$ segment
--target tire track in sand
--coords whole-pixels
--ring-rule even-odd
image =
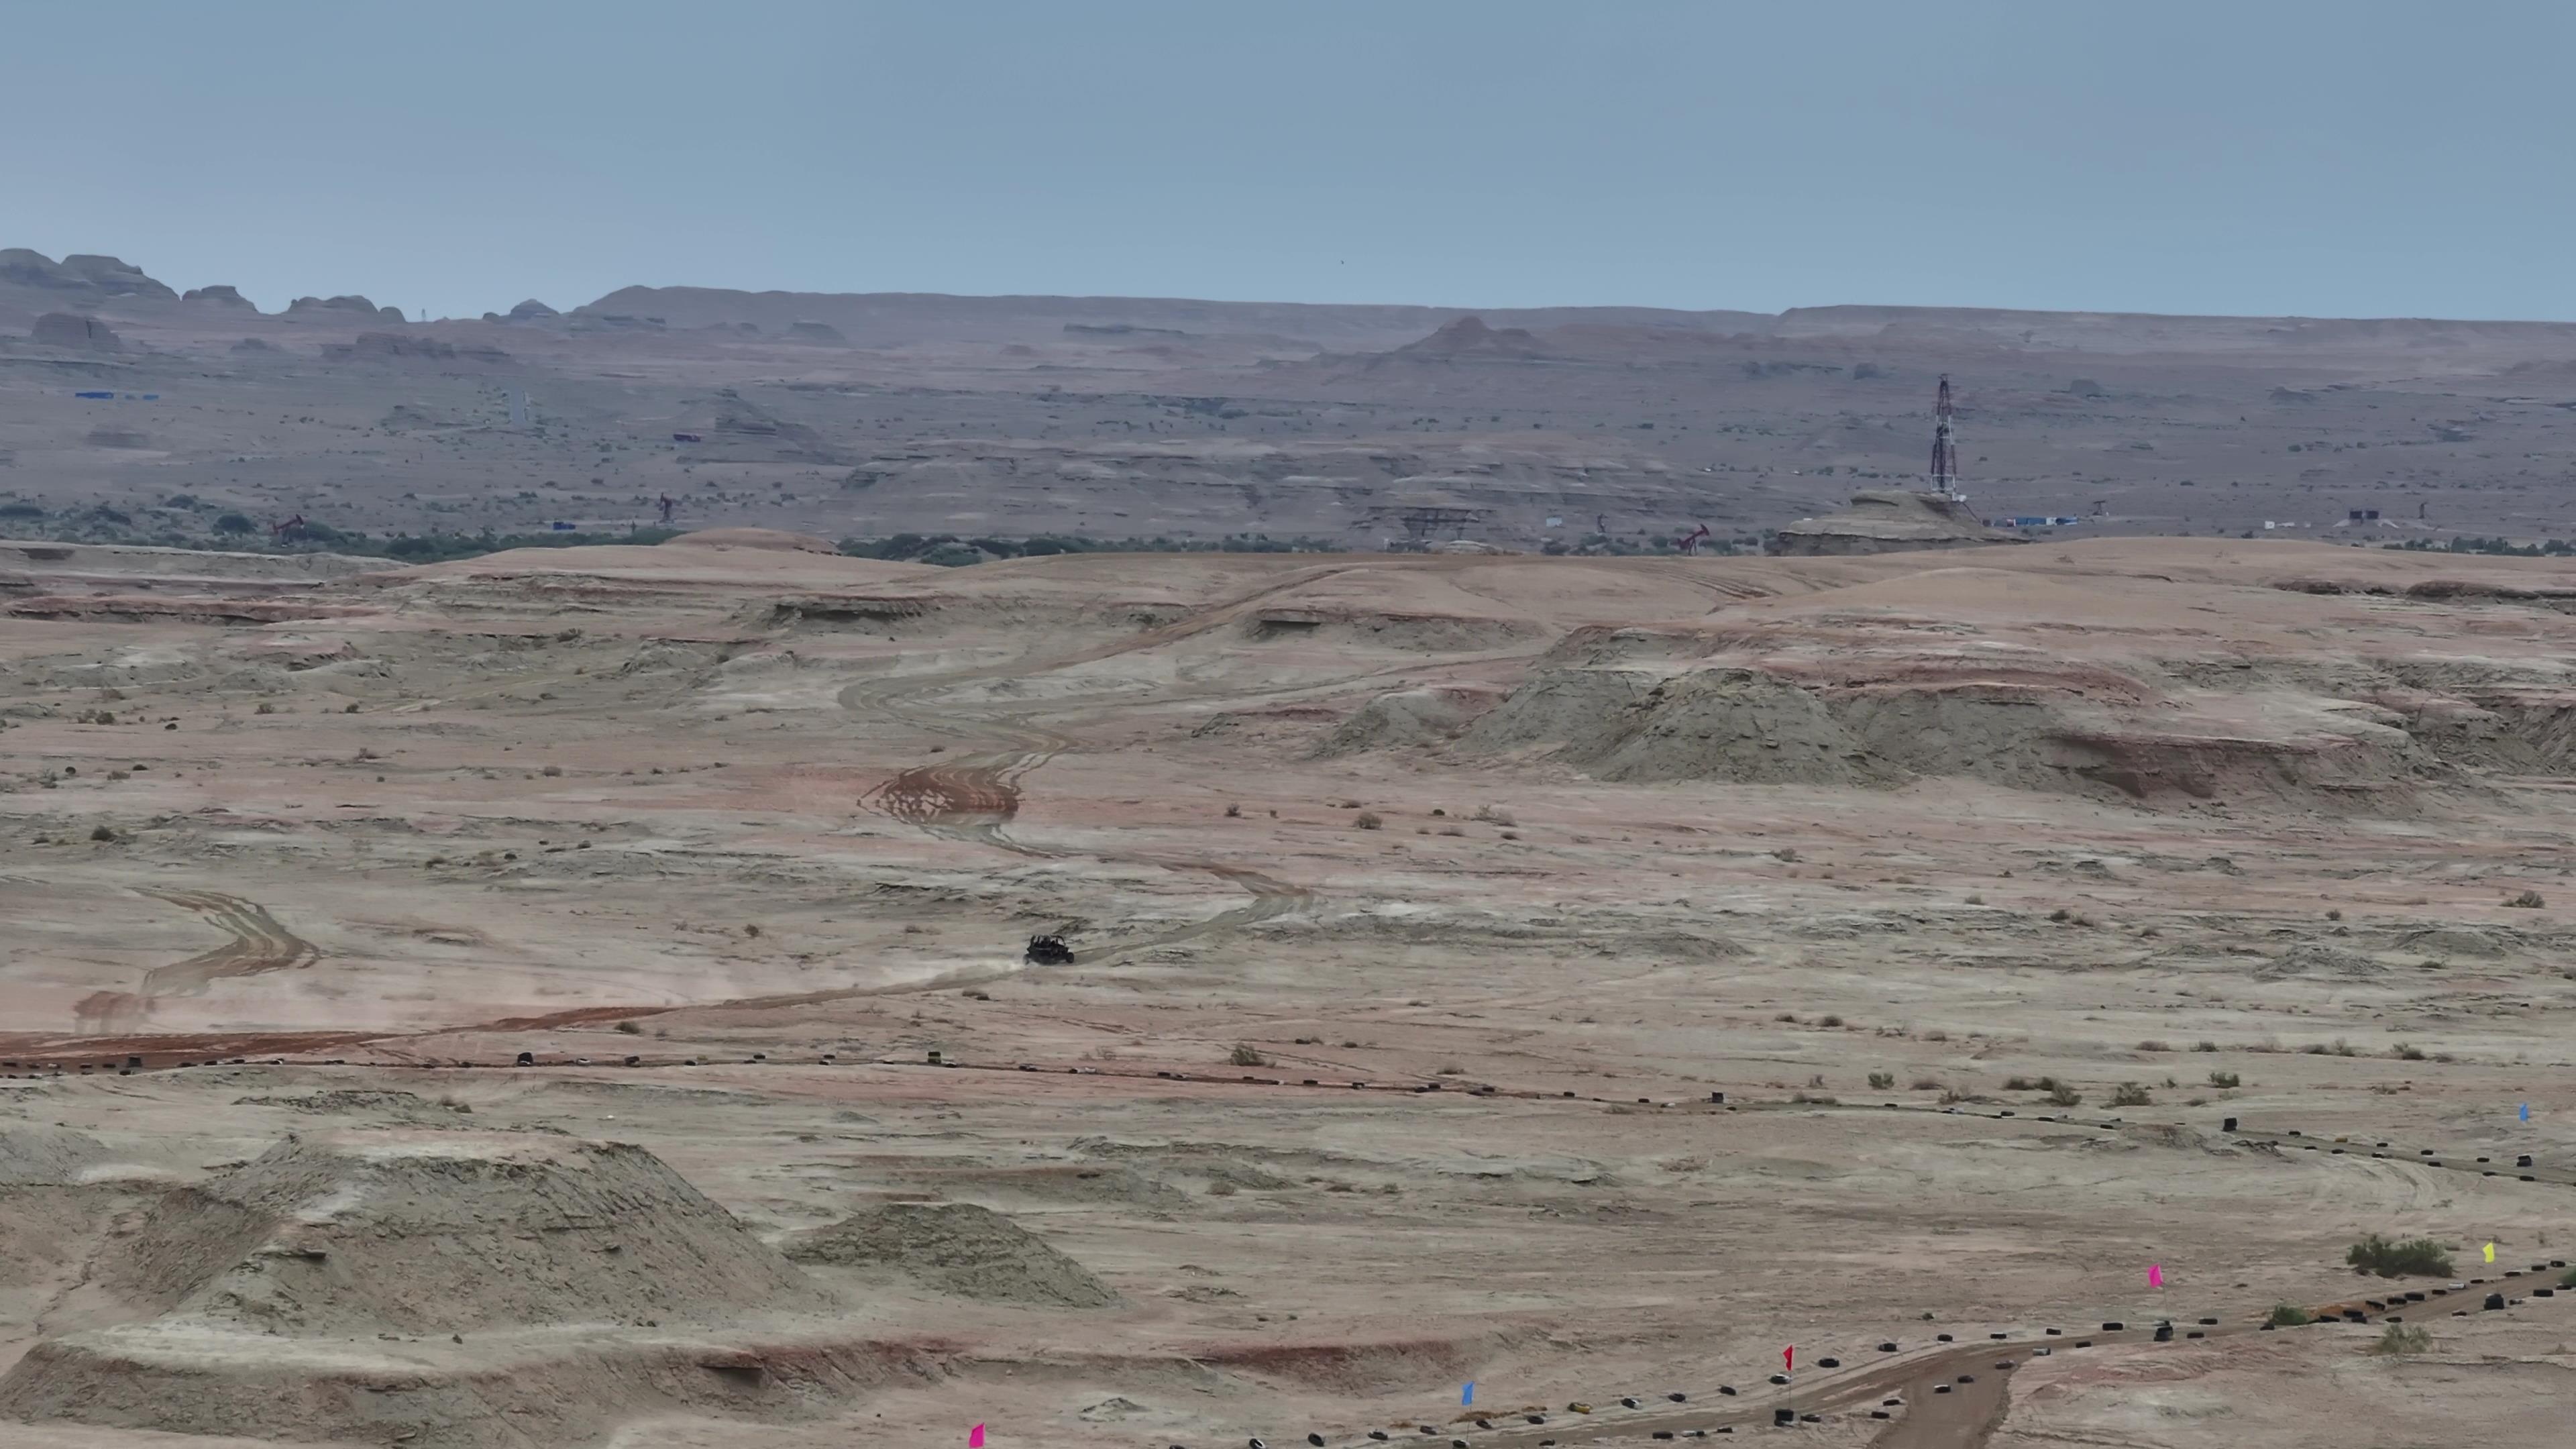
[[[139,892],[198,913],[234,938],[227,943],[179,962],[152,969],[143,977],[142,994],[146,999],[202,994],[213,981],[307,967],[319,959],[319,948],[288,930],[262,907],[252,901],[213,892],[146,890]]]
[[[141,889],[136,893],[199,913],[232,938],[220,946],[146,972],[135,992],[98,990],[74,1004],[75,1027],[84,1034],[130,1028],[150,1015],[154,1001],[202,995],[215,980],[253,976],[307,967],[320,958],[318,947],[291,932],[258,903],[216,892]]]

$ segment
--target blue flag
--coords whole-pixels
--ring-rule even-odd
[[[1462,1406],[1472,1405],[1473,1392],[1475,1387],[1473,1381],[1467,1381],[1463,1387],[1461,1400]]]
[[[2527,1123],[2530,1119],[2530,1110],[2527,1103],[2523,1103],[2520,1107],[2519,1116],[2521,1121]]]

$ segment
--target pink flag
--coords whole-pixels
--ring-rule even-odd
[[[980,1423],[972,1427],[969,1437],[969,1449],[982,1449],[985,1444],[985,1425]]]
[[[2151,1287],[2159,1288],[2163,1287],[2163,1277],[2160,1266],[2151,1264],[2148,1273],[2148,1282]]]
[[[1784,1365],[1784,1371],[1794,1370],[1794,1346],[1788,1346],[1783,1349]]]

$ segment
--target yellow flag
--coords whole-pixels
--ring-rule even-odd
[[[2484,1261],[2491,1264],[2495,1261],[2495,1246],[2491,1241],[2483,1245]]]

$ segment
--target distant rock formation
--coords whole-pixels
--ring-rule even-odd
[[[86,294],[95,297],[134,297],[152,300],[175,300],[177,295],[171,288],[115,257],[91,254],[72,254],[58,263],[28,248],[0,248],[0,283]]]
[[[843,462],[838,453],[813,427],[782,419],[728,387],[714,394],[711,423],[701,431],[710,443],[730,444],[773,461],[793,461],[832,464]]]
[[[256,307],[239,293],[235,286],[219,284],[186,290],[180,300],[191,302],[204,302],[210,304],[256,311]]]
[[[1804,520],[1778,529],[1767,551],[1787,556],[1850,556],[1914,550],[2022,543],[2028,541],[1988,527],[1965,506],[1945,494],[1894,490],[1875,490],[1855,493],[1846,511],[1825,518]]]
[[[102,351],[122,351],[122,341],[115,332],[93,317],[63,313],[47,313],[36,318],[31,335],[32,341],[44,345]]]
[[[365,331],[348,344],[325,344],[322,350],[325,360],[394,362],[418,360],[447,362],[462,361],[499,365],[512,361],[509,353],[491,346],[458,346],[432,337]]]
[[[539,300],[531,298],[523,301],[512,308],[507,315],[507,320],[515,322],[533,321],[559,316],[558,311]]]
[[[341,295],[328,298],[300,297],[291,302],[284,315],[291,319],[323,320],[338,314],[357,314],[398,323],[405,320],[398,308],[378,306],[366,297],[357,295]]]
[[[1478,317],[1466,315],[1443,326],[1429,336],[1393,350],[1387,357],[1406,359],[1494,358],[1535,359],[1549,355],[1532,332],[1521,328],[1491,328]]]
[[[798,321],[791,324],[786,333],[787,340],[827,345],[847,346],[847,339],[839,330],[825,323],[810,321]]]
[[[140,269],[112,256],[74,253],[63,258],[62,269],[85,279],[97,290],[105,295],[142,297],[154,300],[177,300],[177,294],[173,289],[143,273]]]
[[[231,345],[229,351],[234,354],[252,354],[275,353],[281,350],[261,339],[246,337]]]

